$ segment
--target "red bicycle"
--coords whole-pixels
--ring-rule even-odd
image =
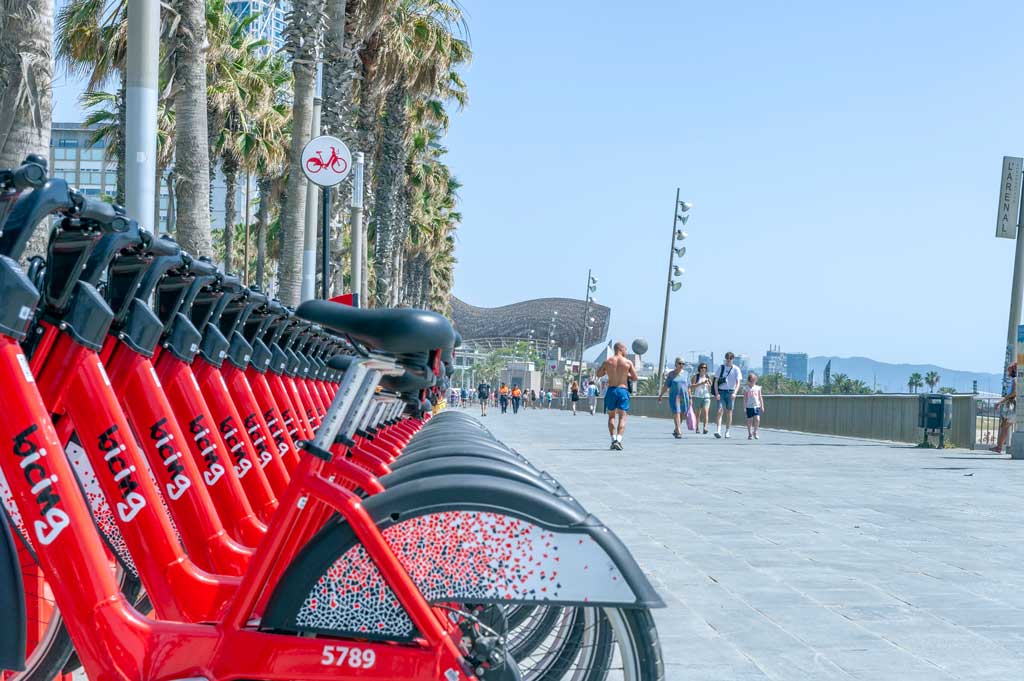
[[[300,321],[262,296],[238,291],[222,273],[208,274],[108,205],[88,200],[54,179],[25,196],[0,170],[0,216],[14,203],[0,240],[0,389],[6,413],[0,421],[0,489],[9,522],[40,566],[63,626],[46,632],[66,631],[89,678],[205,679],[440,679],[604,678],[612,668],[621,678],[644,681],[664,678],[650,609],[661,602],[616,537],[467,417],[453,413],[422,419],[424,393],[444,381],[455,336],[443,317],[416,310],[356,310],[320,301],[299,307]],[[0,668],[22,669],[26,652],[20,578],[13,539],[0,522],[0,599],[16,614],[0,623]],[[51,214],[58,215],[42,280],[41,318],[32,319],[40,293],[15,263],[30,235]],[[148,619],[123,597],[109,567],[111,554],[133,565],[160,619]],[[112,535],[83,496],[64,448],[74,432],[96,479],[84,491],[107,505]],[[184,364],[229,358],[228,376],[212,374],[202,383],[177,368],[158,371],[169,357]],[[268,500],[245,540],[225,540],[225,528],[255,502]],[[47,658],[59,635],[37,636],[29,661]],[[266,377],[267,388],[247,389],[241,378]],[[235,485],[215,503],[212,488],[232,479]],[[222,400],[226,415],[214,417],[205,398]],[[169,386],[163,376],[192,384],[191,393]],[[32,330],[31,364],[20,346]],[[440,442],[461,456],[437,456]],[[241,482],[259,469],[258,486]],[[357,355],[336,357],[342,344]],[[195,408],[210,422],[195,424]]]
[[[338,154],[337,149],[331,145],[331,154],[325,161],[322,151],[317,151],[315,156],[309,158],[306,162],[306,170],[312,174],[318,174],[322,169],[328,168],[335,173],[342,174],[348,170],[348,162]]]

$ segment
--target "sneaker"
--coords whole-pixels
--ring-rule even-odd
[[[703,434],[708,434],[708,430],[706,428],[704,429],[703,430]]]
[[[756,432],[753,436],[754,439],[759,439],[759,436]]]
[[[729,432],[730,431],[726,431],[725,435],[723,436],[727,439],[729,439],[731,436]]]
[[[676,439],[681,439],[682,437],[681,433],[675,432],[674,431],[673,436]]]
[[[754,436],[752,434],[748,434],[748,440],[752,440]]]
[[[610,446],[610,450],[614,450],[618,449],[618,442],[613,439]]]
[[[621,440],[617,440],[615,444],[616,444],[616,450],[617,450],[621,451],[623,448],[623,444]]]
[[[716,439],[720,439],[722,436],[719,432],[715,432],[714,435],[714,436]]]

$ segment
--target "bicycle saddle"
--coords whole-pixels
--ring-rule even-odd
[[[296,311],[296,315],[348,336],[353,340],[370,348],[391,353],[413,353],[436,348],[449,347],[454,341],[454,331],[449,321],[437,313],[415,309],[375,309],[369,310],[351,307],[327,301],[316,300],[303,302]]]

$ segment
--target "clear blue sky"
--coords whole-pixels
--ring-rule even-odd
[[[612,336],[627,340],[644,335],[656,351],[661,328],[672,203],[677,185],[692,203],[684,287],[672,299],[667,353],[733,349],[760,358],[769,343],[812,354],[864,355],[884,361],[931,362],[957,369],[998,371],[1003,354],[1014,244],[994,237],[997,189],[1002,155],[1024,155],[1020,66],[1024,52],[1019,36],[1024,7],[1014,3],[885,2],[845,3],[795,2],[686,3],[651,0],[634,3],[465,0],[476,58],[467,73],[472,102],[453,122],[448,144],[453,168],[464,183],[455,290],[466,302],[487,306],[547,295],[580,297],[589,265],[600,277],[598,301],[612,307]]]
[[[466,73],[472,102],[454,118],[448,141],[450,162],[463,184],[455,293],[472,305],[493,306],[539,296],[581,296],[588,266],[599,274],[598,301],[611,307],[614,338],[646,337],[655,353],[660,335],[672,204],[677,185],[692,203],[683,289],[672,297],[668,355],[700,350],[745,352],[758,361],[769,343],[813,354],[864,355],[884,361],[931,362],[956,369],[997,371],[1003,354],[1013,243],[993,237],[1001,155],[1024,155],[1020,66],[1024,53],[1019,37],[1024,7],[1010,3],[871,2],[851,4],[810,2],[685,3],[650,0],[635,3],[571,0],[565,2],[465,0],[476,58]],[[55,90],[57,120],[79,117],[74,84]]]

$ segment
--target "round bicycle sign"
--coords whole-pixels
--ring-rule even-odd
[[[336,185],[346,178],[351,169],[351,154],[347,146],[337,138],[325,135],[312,139],[303,149],[301,160],[304,173],[309,180],[320,186],[328,187]]]

